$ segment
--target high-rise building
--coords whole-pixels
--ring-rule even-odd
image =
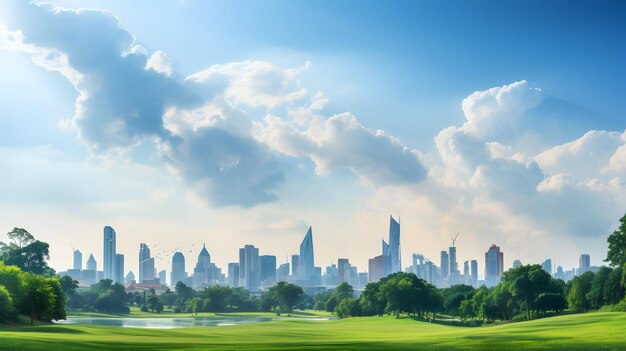
[[[447,251],[442,250],[440,254],[440,278],[442,279],[446,279],[449,275],[450,271],[449,260],[449,255]]]
[[[103,246],[104,250],[103,261],[103,265],[104,279],[109,279],[114,280],[116,272],[115,270],[116,252],[116,233],[114,229],[109,226],[104,226],[104,244]]]
[[[166,282],[166,269],[159,271],[158,276],[160,284],[167,285]]]
[[[97,263],[92,253],[90,255],[86,263],[86,269],[89,270],[93,271],[97,271]]]
[[[298,272],[297,279],[302,282],[305,286],[309,286],[312,279],[315,275],[314,268],[314,253],[312,233],[312,227],[309,227],[308,231],[306,232],[305,236],[300,245]]]
[[[261,275],[260,279],[261,283],[265,286],[272,286],[276,281],[276,256],[267,255],[260,256]]]
[[[493,244],[488,250],[485,254],[485,282],[487,286],[493,286],[498,283],[503,272],[503,251],[502,253],[499,247]]]
[[[213,270],[214,264],[211,263],[211,258],[209,253],[206,247],[204,243],[201,251],[198,256],[198,260],[194,269],[193,276],[194,287],[197,288],[208,287],[214,280],[214,274]]]
[[[521,266],[522,266],[522,262],[518,259],[514,260],[514,261],[512,265],[512,268],[517,268]]]
[[[232,287],[239,287],[240,273],[240,268],[239,263],[229,263],[228,266],[228,285]],[[288,271],[287,274],[288,276]]]
[[[116,282],[122,284],[124,283],[124,255],[122,254],[116,254],[115,257],[115,275],[114,282]]]
[[[276,272],[277,278],[276,276],[277,282],[287,282],[289,279],[290,264],[287,262],[288,263],[284,263],[279,266]]]
[[[402,270],[401,259],[400,236],[400,223],[397,221],[390,215],[389,238],[389,247],[390,265],[391,273],[399,272]]]
[[[339,258],[337,266],[338,266],[338,283],[340,284],[344,282],[350,283],[349,282],[351,275],[350,271],[351,267],[351,266],[348,259]]]
[[[477,260],[471,260],[470,265],[471,285],[475,287],[478,287],[478,265]]]
[[[125,283],[130,285],[131,284],[136,284],[136,279],[135,274],[131,271],[129,271],[125,278]]]
[[[139,284],[150,284],[154,283],[155,279],[155,265],[154,258],[151,256],[149,247],[144,243],[140,243],[139,262]]]
[[[299,268],[300,256],[297,254],[293,254],[291,257],[291,268],[292,272],[291,273],[293,280],[296,280],[299,274]]]
[[[73,251],[73,269],[76,270],[82,270],[82,252],[77,249]]]
[[[456,248],[457,247],[453,246],[449,248],[449,270],[451,277],[460,273],[458,267],[458,265],[456,255]]]
[[[548,273],[548,274],[552,275],[553,271],[552,270],[552,260],[550,259],[546,259],[541,265],[542,269]]]
[[[250,291],[255,292],[259,290],[260,278],[260,268],[259,249],[251,245],[245,245],[244,247],[239,249],[239,264],[240,286]]]
[[[178,282],[184,282],[187,275],[185,268],[185,259],[184,255],[180,252],[175,252],[172,258],[172,263],[170,277],[170,286],[175,287]]]
[[[581,254],[579,258],[579,269],[578,274],[582,274],[589,270],[590,268],[590,255],[588,254]]]
[[[463,275],[464,283],[467,285],[471,285],[470,269],[469,262],[469,261],[464,261],[464,268]]]
[[[369,282],[376,282],[385,277],[385,255],[380,255],[368,260],[368,264]]]

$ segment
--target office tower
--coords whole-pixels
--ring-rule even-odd
[[[186,279],[187,274],[185,270],[185,259],[184,255],[180,252],[175,252],[172,258],[172,263],[170,277],[170,286],[175,287],[178,282],[182,282]]]
[[[589,270],[590,266],[590,255],[588,254],[581,254],[579,258],[579,270],[578,274],[582,274]]]
[[[517,259],[513,262],[512,267],[513,268],[517,268],[521,266],[522,266],[522,262],[519,260]]]
[[[478,265],[477,260],[471,260],[470,265],[471,285],[475,287],[478,287]]]
[[[77,249],[73,251],[73,269],[76,270],[82,270],[82,253]]]
[[[440,278],[442,279],[446,279],[449,275],[450,271],[449,266],[449,256],[448,252],[442,250],[440,254]]]
[[[376,282],[385,277],[385,255],[380,255],[368,260],[368,264],[369,282]]]
[[[104,250],[103,261],[103,265],[104,279],[109,279],[114,280],[115,278],[116,242],[116,233],[113,228],[109,226],[104,226],[104,244],[103,246]]]
[[[244,247],[239,249],[239,262],[240,286],[250,291],[255,292],[259,290],[260,276],[260,270],[259,249],[254,247],[253,245],[245,245]]]
[[[298,271],[299,269],[297,279],[303,282],[304,286],[309,286],[309,283],[314,275],[314,254],[312,232],[312,227],[309,227],[308,231],[306,232],[305,236],[300,245],[300,248]]]
[[[336,265],[335,264],[331,264],[325,268],[325,272],[323,278],[322,285],[330,286],[334,286],[338,285],[338,269]]]
[[[193,285],[195,288],[208,287],[212,281],[211,270],[211,260],[209,252],[206,247],[204,243],[201,251],[198,256],[197,262],[193,272]]]
[[[454,247],[449,247],[449,275],[451,276],[455,276],[459,273],[458,264],[456,258],[456,247],[452,246]]]
[[[275,283],[276,279],[276,256],[268,255],[260,255],[261,275],[260,280],[264,286],[271,286]]]
[[[487,286],[493,286],[498,283],[503,272],[503,252],[501,252],[499,247],[493,244],[488,250],[485,254],[485,282]]]
[[[130,285],[132,284],[136,284],[136,279],[134,273],[131,271],[129,271],[125,278],[125,283]]]
[[[97,263],[92,253],[90,255],[86,263],[86,269],[89,270],[93,271],[97,271]]]
[[[389,238],[389,249],[391,268],[391,273],[399,272],[402,270],[401,261],[400,235],[400,223],[398,222],[390,215]]]
[[[299,267],[300,257],[298,254],[295,254],[291,256],[291,267],[292,271],[291,273],[293,280],[296,280],[298,276],[299,271]]]
[[[115,277],[114,282],[120,283],[123,284],[124,282],[124,255],[122,254],[116,254],[115,259],[116,257],[115,264]]]
[[[554,275],[555,278],[558,279],[565,280],[565,276],[564,271],[562,267],[563,266],[558,266]]]
[[[160,284],[167,285],[166,282],[166,269],[159,271],[158,275]]]
[[[392,273],[391,264],[391,256],[389,244],[383,239],[382,242],[382,255],[384,258],[383,266],[384,272],[383,276],[386,276]]]
[[[240,272],[239,274],[240,268],[239,263],[229,263],[228,266],[228,285],[232,287],[239,287],[239,286]],[[288,276],[288,271],[287,274]]]
[[[548,274],[552,275],[552,263],[551,259],[546,259],[541,265],[542,269],[548,273]]]
[[[276,272],[277,277],[277,282],[287,282],[289,279],[290,264],[288,263],[282,263],[278,268]]]
[[[144,243],[140,243],[139,262],[139,284],[151,284],[155,283],[155,265],[154,258],[150,254],[150,248]]]
[[[351,276],[351,266],[349,262],[349,259],[338,259],[338,283],[340,284],[344,282],[345,282],[349,283]]]
[[[464,281],[466,285],[471,285],[470,272],[469,261],[464,261],[464,269],[463,273],[464,277]]]

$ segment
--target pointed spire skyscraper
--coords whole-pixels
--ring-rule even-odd
[[[300,245],[299,266],[299,278],[305,282],[309,282],[314,274],[314,253],[312,233],[312,227],[309,227],[308,231],[307,231],[303,240]]]

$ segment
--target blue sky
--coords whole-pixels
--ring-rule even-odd
[[[0,24],[4,24],[5,41],[0,56],[0,161],[15,171],[1,176],[0,225],[27,227],[53,244],[53,264],[62,269],[70,263],[63,243],[70,241],[99,257],[100,228],[109,223],[130,238],[122,248],[133,263],[139,241],[165,246],[161,267],[172,249],[205,241],[221,266],[236,258],[235,248],[252,241],[264,251],[282,257],[294,251],[308,224],[313,226],[319,266],[346,255],[364,270],[367,258],[376,255],[389,212],[403,217],[403,265],[412,252],[421,252],[438,263],[438,251],[448,245],[448,232],[464,232],[469,245],[458,253],[463,260],[479,258],[491,242],[502,245],[506,260],[539,261],[547,256],[566,266],[575,266],[577,255],[588,249],[597,265],[605,251],[604,239],[626,206],[624,130],[626,117],[623,95],[626,90],[626,6],[618,1],[599,4],[581,1],[465,2],[208,1],[133,2],[119,1],[57,1],[53,4],[72,9],[87,7],[111,12],[53,12],[11,1],[0,4]],[[30,60],[48,49],[70,60],[59,72],[52,72],[49,58]],[[177,244],[164,233],[150,237],[160,230],[181,233]],[[125,57],[120,51],[131,49],[133,36],[140,51]],[[73,81],[68,67],[84,77]],[[151,57],[157,63],[151,68],[142,68]],[[5,35],[22,30],[20,40]],[[545,249],[566,243],[566,250]],[[61,14],[73,20],[55,21]]]

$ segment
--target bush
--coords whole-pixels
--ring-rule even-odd
[[[142,313],[143,312],[148,312],[148,307],[146,305],[142,305],[140,309]]]

